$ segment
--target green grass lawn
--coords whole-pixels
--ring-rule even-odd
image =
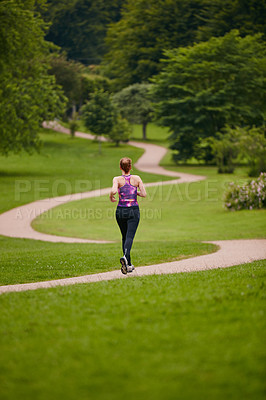
[[[2,195],[0,199],[0,208],[1,212],[38,199],[111,186],[113,176],[119,174],[119,159],[126,154],[135,161],[144,151],[127,145],[122,145],[117,148],[107,142],[102,144],[102,155],[98,155],[98,144],[92,141],[77,138],[73,139],[65,135],[48,130],[42,130],[41,137],[43,141],[43,147],[41,153],[30,156],[26,154],[9,156],[8,158],[0,157],[0,186]],[[117,242],[110,245],[80,244],[57,244],[26,240],[1,237],[0,242],[0,284],[11,284],[61,278],[118,269],[121,252],[120,236],[117,227],[116,222],[112,221],[113,233],[111,239]],[[154,242],[147,237],[147,244],[135,242],[133,249],[132,256],[136,266],[183,258],[207,253],[215,250],[214,246],[191,241],[168,241],[166,244],[164,240]],[[140,174],[145,181],[155,181],[170,178],[149,174]],[[98,219],[98,225],[109,224],[110,220]],[[81,218],[85,230],[90,228],[88,221]],[[94,199],[95,205],[101,203],[101,199]],[[73,225],[72,237],[77,233]]]
[[[265,273],[266,261],[260,261],[232,268],[182,274],[144,277],[26,292],[6,294],[0,297],[1,382],[0,391],[2,400],[24,399],[31,400],[85,399],[98,400],[142,399],[163,400],[211,400],[238,399],[263,400],[265,392]]]
[[[32,282],[91,274],[106,271],[120,269],[119,259],[122,254],[120,241],[113,244],[77,244],[53,243],[29,240],[25,239],[12,239],[0,236],[0,285]],[[144,243],[135,241],[132,250],[132,260],[135,266],[140,266],[154,264],[166,261],[178,260],[203,254],[207,254],[216,250],[216,246],[211,244],[188,241],[147,241]]]
[[[140,200],[140,205],[142,218],[136,238],[137,241],[153,240],[158,241],[177,240],[210,240],[248,238],[261,238],[266,237],[266,210],[245,210],[238,212],[231,212],[223,208],[223,196],[228,183],[234,180],[241,182],[247,179],[246,171],[242,168],[237,169],[234,175],[217,174],[215,167],[179,167],[184,172],[204,175],[208,178],[205,181],[175,185],[167,185],[160,188],[156,187],[147,189],[148,197]],[[95,239],[119,240],[120,236],[114,217],[115,204],[109,202],[108,196],[103,196],[97,199],[87,199],[73,202],[55,208],[48,213],[37,218],[33,223],[34,228],[42,232],[59,235]],[[171,169],[179,170],[178,166]]]
[[[147,140],[144,142],[151,143],[152,143],[168,147],[167,139],[169,135],[168,129],[164,127],[161,127],[153,123],[149,123],[147,126],[147,130],[146,132]],[[132,133],[130,136],[130,140],[143,141],[142,127],[141,125],[133,124],[132,127]],[[82,120],[77,120],[78,127],[77,131],[84,132],[88,132],[88,130],[85,126]],[[61,122],[60,123],[60,124],[68,128],[69,128],[69,123]]]
[[[122,399],[185,400],[263,399],[265,388],[265,260],[232,268],[183,274],[146,277],[0,295],[0,399],[52,400],[65,399],[118,400]],[[246,169],[238,169],[234,176],[218,175],[213,167],[173,166],[169,152],[162,162],[167,168],[207,176],[207,180],[200,183],[168,185],[162,189],[148,188],[148,197],[140,202],[142,218],[131,255],[136,266],[185,258],[214,251],[214,246],[198,242],[204,240],[265,237],[265,211],[243,211],[234,213],[224,210],[222,198],[227,182],[233,180],[243,181],[247,179]],[[120,235],[113,217],[115,208],[106,197],[69,203],[34,221],[34,226],[44,231],[65,235],[116,240],[114,244],[66,244],[0,237],[0,285],[55,279],[118,269],[118,260],[121,252]],[[110,186],[114,175],[119,174],[118,161],[124,154],[136,161],[143,151],[126,145],[117,148],[107,143],[102,146],[103,154],[99,156],[97,143],[67,136],[50,131],[42,131],[43,147],[41,154],[0,157],[0,212],[38,199]],[[156,143],[165,145],[162,131],[152,129],[148,128],[148,137]],[[145,183],[169,178],[141,173]],[[133,136],[139,140],[141,132],[138,126]],[[26,191],[19,194],[18,187]]]
[[[147,130],[146,134],[147,138],[145,142],[148,143],[152,143],[166,147],[168,147],[168,143],[167,138],[169,137],[170,133],[169,133],[167,128],[161,127],[153,123],[149,123],[147,126]],[[132,135],[131,140],[142,141],[143,141],[142,125],[133,125]]]
[[[0,207],[0,212],[3,212],[14,207],[42,198],[53,197],[71,193],[88,191],[93,189],[109,187],[112,185],[112,177],[120,174],[119,161],[124,155],[132,158],[134,164],[144,151],[124,144],[117,147],[110,143],[102,143],[102,154],[98,155],[98,143],[93,141],[76,138],[73,139],[66,135],[49,130],[43,129],[40,136],[43,142],[43,147],[40,154],[29,155],[24,153],[20,155],[11,155],[7,158],[0,155],[0,186],[1,190]],[[169,180],[169,177],[158,176],[153,174],[141,173],[145,181]],[[138,170],[134,168],[135,173],[138,174]]]

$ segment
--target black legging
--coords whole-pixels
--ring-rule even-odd
[[[126,207],[122,207],[118,206],[116,210],[116,219],[122,234],[122,245],[123,253],[126,257],[129,265],[131,265],[130,253],[133,242],[134,237],[139,223],[140,217],[139,206]]]

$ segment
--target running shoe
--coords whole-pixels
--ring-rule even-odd
[[[121,268],[122,275],[123,274],[127,274],[128,270],[127,269],[128,265],[127,260],[125,256],[124,256],[120,258]]]
[[[127,270],[127,272],[131,272],[135,269],[134,265],[128,265]]]

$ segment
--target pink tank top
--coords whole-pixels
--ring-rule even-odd
[[[122,187],[118,188],[119,200],[118,206],[126,207],[137,206],[138,206],[137,197],[137,187],[130,184],[130,179],[131,175],[126,175],[128,176],[123,175],[124,179],[125,179],[125,183]]]

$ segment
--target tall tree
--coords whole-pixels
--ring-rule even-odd
[[[45,31],[45,25],[36,9],[45,5],[43,0],[5,0],[0,2],[0,51],[1,55],[0,62],[0,106],[1,110],[0,117],[0,152],[7,155],[11,152],[18,152],[24,149],[29,152],[39,147],[38,131],[41,123],[44,119],[52,119],[60,114],[64,106],[64,96],[55,83],[55,77],[48,74],[49,64],[48,60],[51,47],[44,39]]]
[[[131,123],[140,124],[142,125],[143,139],[146,140],[147,138],[146,132],[148,123],[152,121],[154,111],[150,97],[149,92],[151,85],[142,83],[143,84],[135,84],[125,88],[113,96],[113,101],[118,108],[122,116],[127,119]]]
[[[112,130],[116,122],[117,118],[117,113],[115,108],[110,99],[110,95],[102,90],[98,90],[91,94],[91,98],[82,108],[82,117],[84,121],[85,126],[98,138],[99,146],[99,153],[101,153],[101,144],[100,135],[108,135]]]
[[[44,14],[46,21],[52,22],[46,38],[59,46],[67,52],[68,58],[82,62],[87,65],[95,64],[99,64],[105,51],[105,45],[104,40],[108,25],[112,22],[117,22],[120,18],[120,11],[123,0],[49,0],[47,9]]]
[[[51,74],[55,76],[57,84],[63,88],[64,93],[68,100],[68,108],[72,108],[72,118],[75,113],[78,105],[82,104],[83,86],[83,79],[84,67],[82,64],[66,59],[65,55],[61,54],[62,55],[56,55],[51,58]]]
[[[222,36],[233,29],[239,29],[241,36],[261,32],[265,33],[265,21],[266,5],[265,0],[137,0],[127,2],[124,7],[121,20],[112,24],[108,30],[106,40],[108,52],[105,56],[105,70],[111,78],[115,78],[120,89],[134,83],[146,81],[152,76],[157,74],[161,69],[160,59],[165,58],[164,50],[174,48],[191,46],[196,42],[208,40],[213,36]]]
[[[197,28],[201,22],[199,15],[201,8],[201,0],[137,0],[126,4],[122,12],[122,17],[120,21],[111,25],[107,33],[107,37],[106,41],[108,48],[108,52],[105,57],[105,69],[111,78],[116,78],[118,84],[120,88],[136,83],[145,82],[152,76],[158,73],[160,69],[159,61],[164,55],[163,50],[192,44],[196,37]]]
[[[201,17],[204,22],[199,28],[197,36],[197,40],[207,40],[214,36],[223,36],[233,29],[238,29],[241,36],[252,35],[258,33],[263,33],[265,39],[266,33],[265,17],[266,13],[266,4],[265,0],[203,0],[202,3]]]
[[[157,102],[156,109],[157,117],[162,125],[169,127],[171,132],[171,148],[176,151],[176,160],[186,160],[195,154],[195,146],[200,138],[213,136],[227,124],[234,126],[254,125],[259,126],[264,123],[265,113],[265,66],[266,46],[261,40],[260,35],[240,37],[237,31],[233,31],[223,37],[219,38],[213,38],[208,41],[197,44],[192,47],[173,50],[164,53],[168,58],[164,63],[164,70],[154,79],[153,94]]]

